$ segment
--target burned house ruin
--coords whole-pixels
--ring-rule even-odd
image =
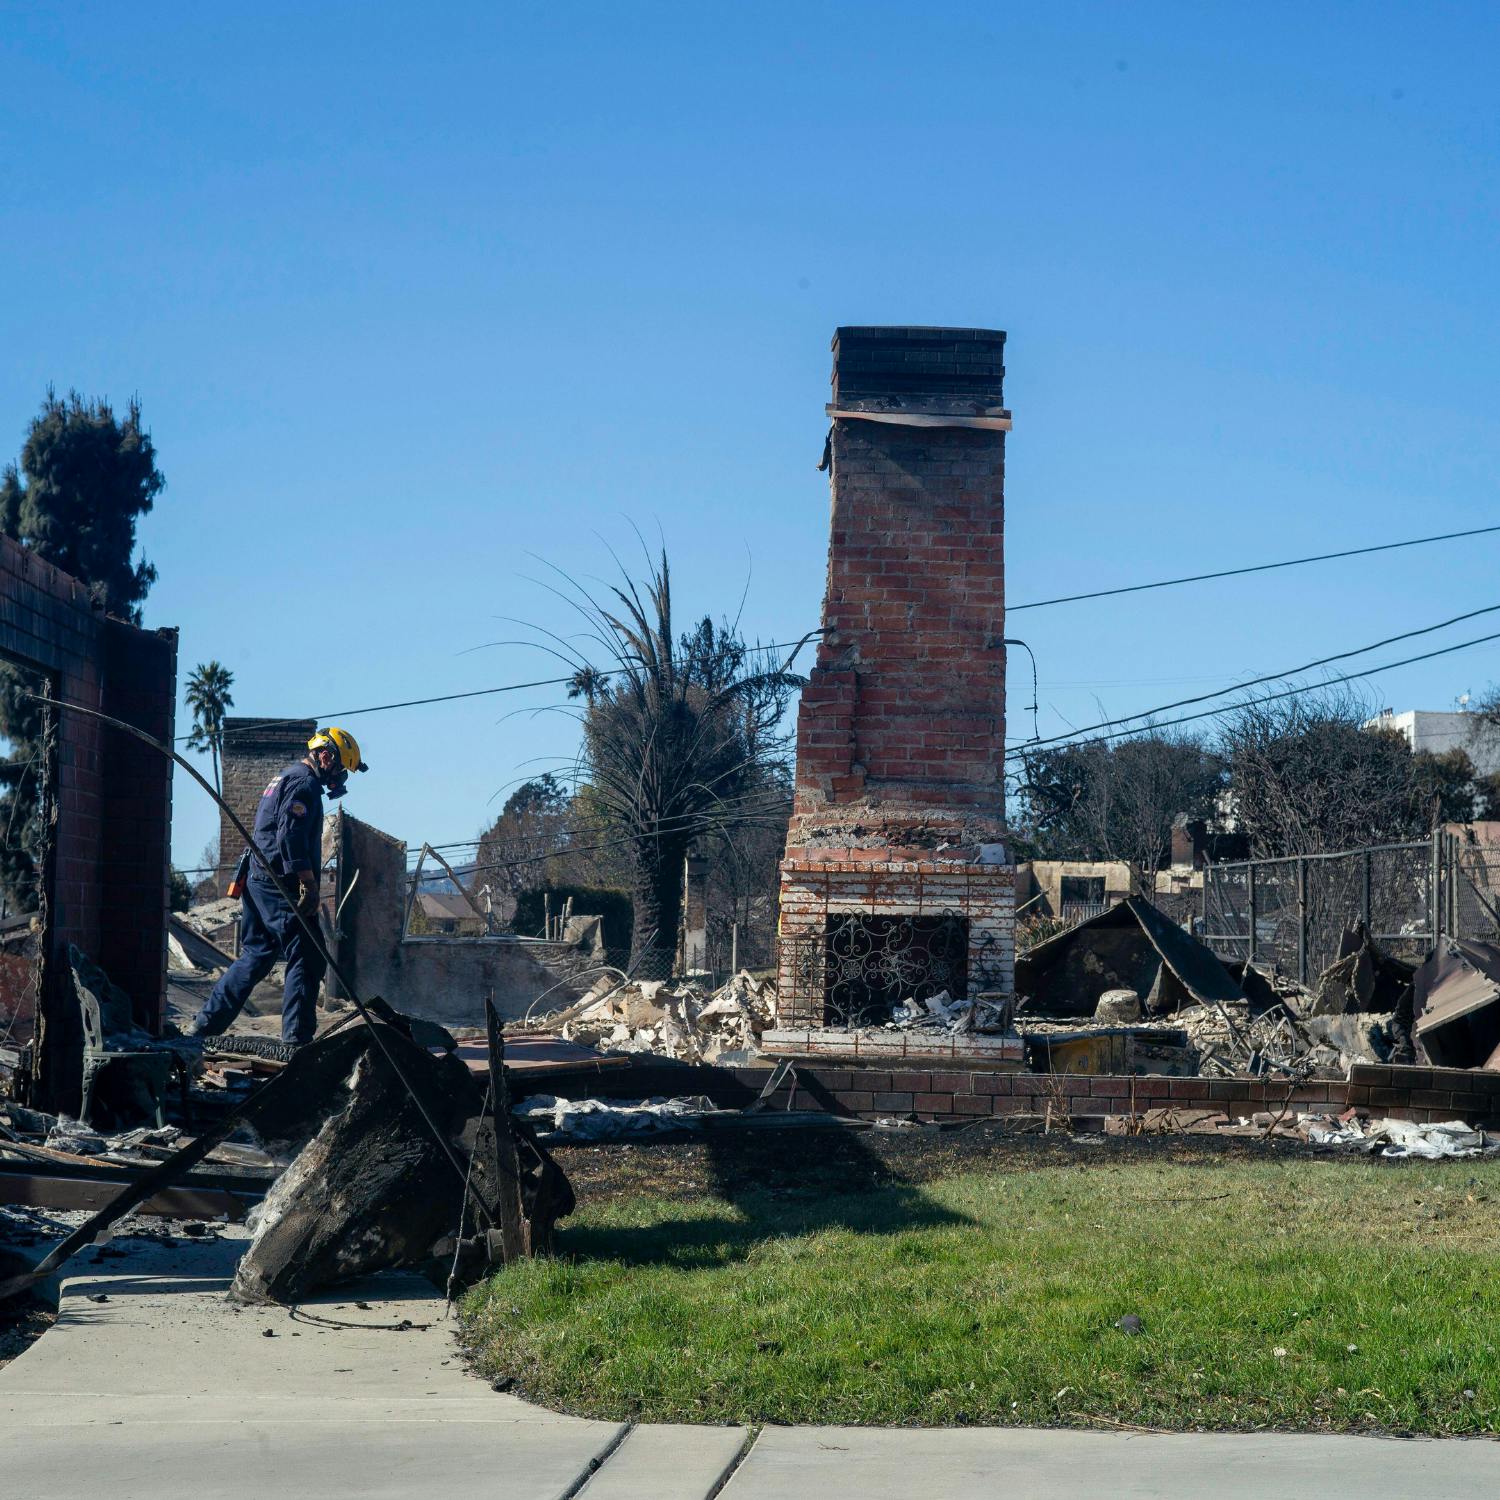
[[[980,328],[842,327],[833,339],[831,424],[825,455],[832,491],[831,537],[821,643],[799,709],[795,803],[781,869],[780,1025],[793,1028],[854,1027],[880,1022],[904,999],[1012,992],[1014,875],[1004,843],[1003,770],[1005,664],[1003,546],[1004,441],[1011,420],[1002,403],[1004,333]]]
[[[171,782],[171,763],[121,730],[85,716],[49,708],[41,713],[41,747],[31,771],[39,780],[40,834],[36,851],[38,907],[24,914],[31,937],[29,954],[8,966],[32,971],[14,986],[23,1004],[2,1017],[0,1030],[27,1053],[21,1072],[35,1072],[33,1100],[44,1107],[73,1110],[79,1106],[83,1027],[67,958],[73,944],[103,965],[132,1000],[131,1023],[146,1032],[159,1032],[165,997]],[[176,630],[144,630],[103,612],[89,587],[9,538],[0,537],[0,661],[29,691],[119,718],[164,741],[173,738],[177,642]]]

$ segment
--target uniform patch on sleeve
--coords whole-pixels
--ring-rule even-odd
[[[294,799],[290,804],[290,811],[293,816],[300,817],[305,816],[307,810],[305,804]]]

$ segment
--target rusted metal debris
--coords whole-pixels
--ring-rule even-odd
[[[1335,962],[1324,970],[1304,1014],[1311,1016],[1333,1016],[1372,1012],[1391,1015],[1410,1005],[1414,966],[1386,954],[1374,941],[1362,921],[1356,920],[1344,929]]]
[[[1500,944],[1449,938],[1417,972],[1413,984],[1414,1037],[1426,1058],[1436,1066],[1500,1071]]]

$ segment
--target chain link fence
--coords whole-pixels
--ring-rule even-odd
[[[1442,862],[1443,931],[1461,937],[1485,941],[1500,941],[1500,846],[1478,843],[1471,828],[1466,827],[1443,836]]]
[[[1456,835],[1439,831],[1431,839],[1304,856],[1215,864],[1205,867],[1200,937],[1222,957],[1272,967],[1308,986],[1336,959],[1341,934],[1352,921],[1362,920],[1377,943],[1393,956],[1420,963],[1442,934],[1491,939],[1500,931],[1500,904],[1492,893],[1492,876],[1500,881],[1500,849],[1464,844]]]

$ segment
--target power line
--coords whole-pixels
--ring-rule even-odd
[[[255,725],[223,732],[225,738],[241,734],[259,733],[272,728],[287,727],[311,721],[326,723],[339,719],[418,706],[424,706],[517,691],[543,686],[567,685],[575,680],[570,676],[510,684],[383,704],[280,719],[259,720]],[[781,650],[804,645],[822,631],[821,627],[796,641],[749,646],[747,652]],[[615,668],[598,673],[603,677],[618,675],[630,668]],[[193,735],[177,736],[177,743],[187,742]]]
[[[1441,622],[1386,638],[1358,648],[1324,657],[1296,667],[1272,673],[1211,692],[1175,701],[1143,712],[1128,715],[1043,739],[1032,739],[1023,748],[1033,749],[1082,736],[1089,736],[1098,731],[1179,708],[1189,706],[1270,682],[1287,679],[1313,669],[1378,649],[1390,644],[1438,631],[1472,618],[1500,611],[1500,603],[1464,613]]]
[[[682,832],[694,827],[712,828],[718,813],[725,812],[738,823],[771,813],[791,812],[792,801],[769,794],[753,793],[724,800],[704,812],[669,815],[655,821],[656,832],[631,837],[652,837],[664,833]],[[488,833],[475,838],[437,843],[427,842],[426,847],[435,852],[457,849],[476,848],[491,841]],[[546,837],[561,838],[596,832],[595,826],[583,826],[552,830]],[[572,851],[565,847],[548,853],[533,855],[516,862],[523,863]],[[494,841],[501,847],[522,842],[516,839]],[[422,851],[409,849],[409,856],[416,857]]]
[[[588,845],[570,846],[545,854],[516,859],[479,864],[463,873],[473,875],[492,870],[516,868],[551,858],[562,858],[572,854],[592,852],[614,848],[640,841],[637,835],[626,835],[605,842]],[[763,826],[780,826],[768,824]],[[413,872],[407,871],[409,877]]]
[[[620,836],[603,842],[581,845],[567,845],[508,860],[487,862],[459,872],[470,875],[490,870],[514,868],[550,859],[614,848],[640,841],[644,838],[712,831],[713,824],[686,814],[673,819],[663,819],[653,832]],[[743,826],[780,826],[780,822],[762,815],[745,817],[742,821]],[[214,873],[219,867],[175,867],[184,875]],[[427,846],[432,849],[463,847],[476,841],[464,841],[460,843]],[[557,836],[588,831],[583,829],[559,830]],[[791,803],[778,804],[789,813]],[[680,823],[682,827],[666,827],[667,823]],[[405,874],[410,877],[415,871],[408,869]],[[433,877],[447,880],[447,874]]]
[[[226,739],[242,734],[259,733],[269,729],[288,727],[309,722],[321,723],[366,714],[523,690],[534,687],[566,684],[572,681],[571,676],[506,685],[353,709],[282,719],[261,720],[254,725],[223,732]],[[185,742],[194,736],[178,736],[178,742]]]
[[[1008,613],[1031,609],[1231,577],[1386,551],[1500,532],[1500,524],[1450,533],[1281,561],[1140,584],[1100,590],[1007,606]]]
[[[1500,632],[1354,673],[1342,674],[1317,683],[1307,684],[1271,694],[1153,724],[1148,724],[1091,737],[1091,741],[1107,741],[1196,721],[1318,690],[1342,683],[1370,677],[1382,672],[1429,660],[1500,639]],[[1020,759],[1037,747],[1028,745],[1005,752],[1004,760]],[[1084,743],[1078,739],[1068,743]]]
[[[1165,588],[1256,573],[1500,532],[1500,524],[1250,566],[1009,605],[1006,613]],[[574,680],[572,676],[518,683],[278,720],[267,720],[242,730],[226,731],[226,735],[260,732],[268,728],[291,726],[312,719],[319,723],[361,715],[462,700],[544,686],[566,685]],[[751,650],[775,650],[804,645],[817,630],[799,640],[756,646]],[[622,668],[603,671],[600,676],[612,676],[629,669]],[[181,743],[192,736],[178,736]]]

